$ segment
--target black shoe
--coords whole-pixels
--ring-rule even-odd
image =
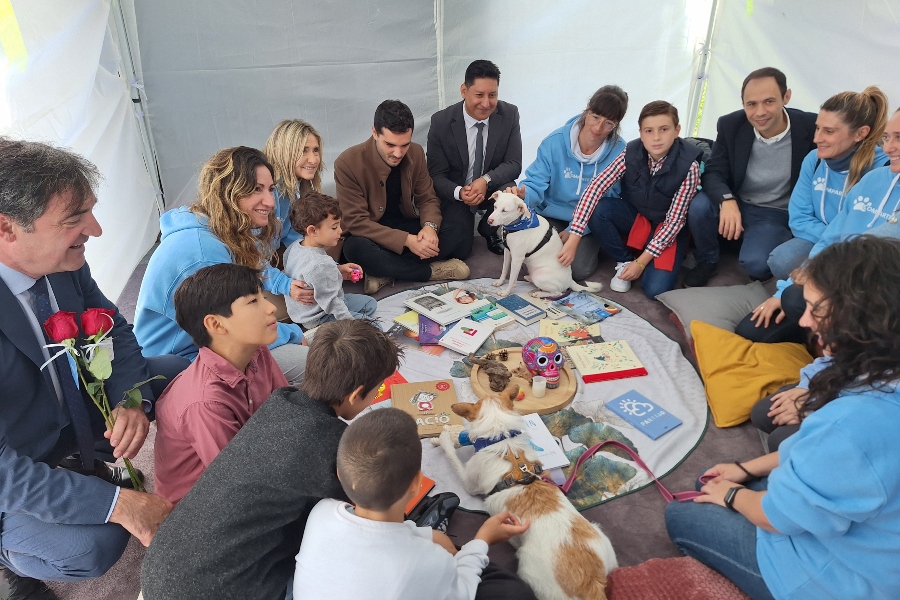
[[[699,262],[694,269],[690,270],[684,278],[683,286],[686,288],[706,286],[708,282],[717,272],[717,263]]]
[[[417,526],[431,528],[446,533],[450,518],[460,503],[459,497],[451,492],[446,492],[424,498],[410,513],[406,518],[415,522]]]
[[[505,247],[502,241],[498,235],[494,234],[494,235],[485,236],[487,247],[489,251],[497,255],[503,255],[504,253]]]
[[[119,487],[133,489],[134,485],[126,468],[124,467],[111,466],[100,460],[95,460],[94,470],[84,469],[79,456],[73,456],[63,459],[58,466],[85,475],[92,475]],[[139,469],[135,469],[137,475],[142,485],[145,481],[145,476]]]
[[[39,580],[27,577],[23,577],[16,574],[6,567],[0,566],[0,570],[7,582],[9,587],[9,593],[6,600],[59,600],[57,595],[47,587],[45,583]]]

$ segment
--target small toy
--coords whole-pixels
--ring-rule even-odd
[[[560,386],[560,372],[564,365],[565,360],[556,341],[548,337],[538,337],[530,340],[523,346],[522,355],[525,366],[532,375],[540,375],[546,379],[547,389],[554,389]]]
[[[350,280],[355,283],[361,280],[363,276],[363,275],[361,270],[356,268],[352,268],[351,271]]]

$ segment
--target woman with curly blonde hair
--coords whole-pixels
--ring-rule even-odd
[[[287,247],[303,236],[299,233],[293,230],[288,217],[291,203],[310,191],[322,192],[321,182],[324,165],[321,158],[322,148],[322,139],[319,133],[307,122],[297,119],[291,119],[280,122],[270,135],[264,149],[264,153],[274,169],[276,216],[282,226],[280,236],[276,238],[274,245],[276,249],[283,243]]]
[[[198,198],[193,205],[169,210],[160,219],[161,241],[150,260],[141,285],[135,315],[134,330],[146,356],[177,354],[193,360],[199,351],[188,334],[175,321],[174,293],[182,281],[203,267],[229,262],[263,270],[264,288],[273,294],[288,295],[301,302],[311,300],[311,290],[303,290],[302,282],[290,278],[268,263],[274,252],[273,242],[280,236],[281,225],[275,215],[274,171],[261,151],[246,147],[221,149],[204,166],[200,173]],[[291,384],[301,381],[305,367],[306,346],[302,346],[303,335],[299,325],[278,323],[278,339],[269,348]]]

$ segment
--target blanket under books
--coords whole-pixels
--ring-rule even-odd
[[[615,439],[635,448],[652,470],[660,477],[673,470],[698,444],[705,430],[707,419],[707,408],[702,383],[695,370],[683,356],[678,345],[650,324],[624,308],[620,313],[610,316],[599,323],[603,340],[626,340],[648,372],[647,376],[585,384],[579,380],[578,390],[572,404],[564,410],[542,417],[552,434],[560,441],[567,456],[572,463],[591,445],[607,439]],[[651,480],[623,454],[602,451],[585,463],[568,497],[581,511],[643,487]],[[452,378],[460,402],[477,402],[468,378],[469,368],[459,353],[448,350],[437,356],[410,351],[398,371],[410,382]],[[632,390],[657,402],[683,422],[654,441],[606,407],[605,403]],[[451,491],[460,495],[462,507],[472,510],[483,510],[483,500],[467,494],[441,448],[433,446],[427,438],[423,443],[423,472],[437,483],[432,493]],[[480,350],[519,346],[538,335],[539,325],[535,323],[527,327],[516,323],[496,332]],[[376,317],[386,324],[409,309],[403,303],[413,291],[405,291],[380,300]],[[453,287],[465,287],[489,295],[493,290],[490,279],[453,283]],[[526,295],[535,288],[525,282],[518,282],[514,292]],[[470,446],[457,451],[464,462],[474,451]]]

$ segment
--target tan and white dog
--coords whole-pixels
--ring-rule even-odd
[[[586,286],[578,285],[572,278],[571,266],[562,266],[557,258],[563,247],[562,240],[543,216],[532,213],[517,195],[505,192],[495,192],[491,197],[494,201],[494,211],[487,217],[488,225],[502,227],[505,246],[503,268],[499,279],[491,285],[501,287],[508,276],[510,285],[498,295],[505,297],[512,292],[523,264],[527,267],[529,275],[525,278],[540,289],[531,294],[536,297],[559,295],[568,290],[596,292],[602,289],[602,283],[586,282]]]
[[[518,549],[519,574],[532,588],[539,600],[601,600],[606,598],[605,590],[608,573],[618,565],[611,543],[598,526],[587,521],[573,506],[556,486],[539,478],[527,477],[532,483],[524,483],[523,476],[537,464],[535,454],[523,432],[526,428],[523,418],[514,411],[512,398],[518,393],[518,385],[511,385],[498,395],[485,397],[475,404],[463,403],[454,404],[451,409],[469,422],[468,432],[478,451],[464,466],[458,457],[455,445],[456,437],[449,429],[442,432],[439,442],[462,481],[464,487],[471,495],[487,495],[485,502],[488,512],[493,515],[508,510],[531,525],[526,532],[510,540]],[[510,479],[519,481],[510,485]]]

